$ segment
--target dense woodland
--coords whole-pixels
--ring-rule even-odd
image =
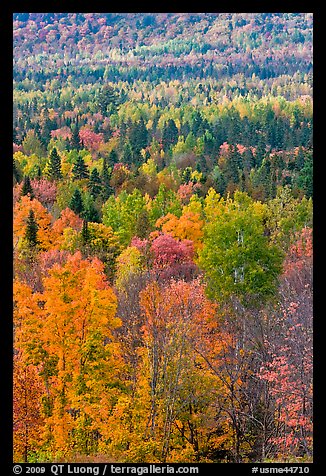
[[[15,13],[13,20],[14,33],[13,172],[14,228],[14,445],[15,461],[197,462],[312,461],[312,201],[313,193],[312,14],[140,13],[131,14]]]

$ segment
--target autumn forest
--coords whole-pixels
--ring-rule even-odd
[[[313,159],[312,46],[313,14],[300,13],[15,13],[13,17],[13,90],[14,374],[13,429],[15,462],[116,462],[155,463],[312,462],[312,257]]]

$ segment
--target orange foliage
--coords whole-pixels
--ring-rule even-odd
[[[35,199],[31,200],[28,196],[23,196],[20,201],[15,204],[14,211],[14,217],[13,228],[16,244],[20,240],[24,238],[26,231],[26,223],[30,210],[34,211],[36,221],[38,226],[38,231],[37,233],[40,249],[47,250],[51,248],[54,240],[54,237],[51,225],[52,220],[52,216],[40,202]]]
[[[194,247],[196,251],[202,247],[203,231],[204,222],[200,218],[200,214],[191,211],[187,211],[179,218],[174,215],[170,213],[156,221],[156,227],[161,229],[164,233],[169,234],[175,238],[182,240],[185,239],[193,241]]]

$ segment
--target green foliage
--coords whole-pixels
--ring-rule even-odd
[[[37,232],[38,230],[38,225],[36,220],[35,217],[34,211],[31,209],[29,212],[26,224],[25,240],[26,240],[28,247],[33,248],[34,248],[39,244]]]
[[[46,170],[46,174],[50,181],[51,180],[60,180],[62,177],[61,163],[61,159],[58,153],[56,148],[53,148],[50,154],[49,159]]]
[[[76,180],[86,179],[89,177],[89,173],[88,168],[85,164],[84,159],[80,156],[79,155],[72,169],[73,178]]]
[[[112,196],[107,200],[103,206],[103,222],[106,226],[110,226],[119,236],[122,244],[126,246],[130,243],[132,237],[134,236],[139,214],[145,209],[145,200],[141,193],[138,189],[134,189],[132,193],[128,194],[124,191],[119,194],[116,199]]]
[[[77,188],[76,188],[69,203],[69,208],[73,211],[78,215],[82,215],[82,214],[84,210],[84,206],[82,196],[80,190]]]
[[[34,194],[32,186],[30,180],[29,176],[25,176],[23,182],[22,190],[21,192],[21,196],[29,195],[31,199],[34,198]]]
[[[265,210],[263,206],[251,200],[247,194],[240,192],[236,192],[233,200],[229,198],[225,200],[221,199],[216,203],[211,213],[215,214],[214,218],[210,220],[205,227],[204,246],[200,253],[199,264],[205,270],[208,281],[210,295],[218,300],[223,300],[233,295],[238,296],[243,302],[261,304],[268,298],[274,295],[277,284],[277,279],[281,271],[282,260],[283,256],[279,248],[271,244],[264,234],[264,226],[263,221]]]

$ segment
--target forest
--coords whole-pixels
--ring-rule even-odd
[[[14,376],[13,425],[15,462],[105,462],[166,463],[313,462],[312,276],[313,242],[313,77],[312,50],[313,14],[305,13],[17,13],[13,14],[13,144]]]

